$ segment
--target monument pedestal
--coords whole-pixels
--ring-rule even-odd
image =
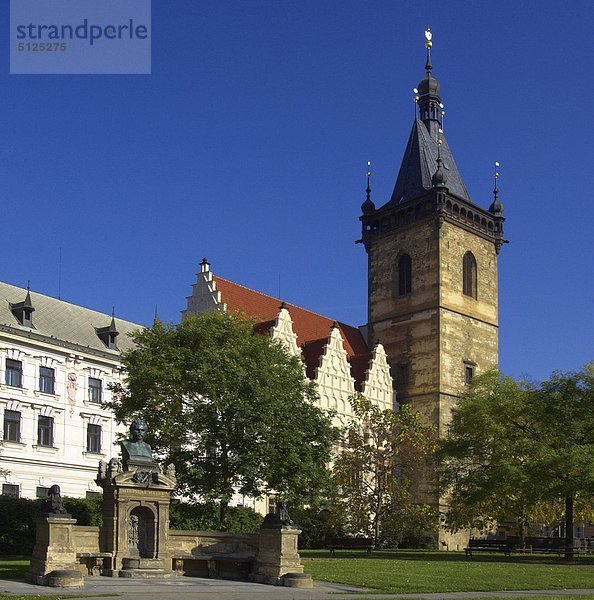
[[[36,524],[36,541],[31,558],[29,570],[25,575],[25,579],[31,583],[56,587],[84,587],[84,579],[77,566],[76,549],[73,534],[73,527],[76,522],[70,515],[51,514],[37,518]]]
[[[280,526],[272,528],[262,528],[258,531],[260,537],[256,573],[253,577],[256,582],[277,585],[284,585],[285,580],[299,579],[301,585],[293,584],[294,587],[310,587],[311,578],[304,575],[297,548],[298,537],[301,531],[295,527],[287,526]],[[295,578],[291,578],[292,573],[299,576]],[[292,584],[287,581],[288,586]]]
[[[174,577],[168,547],[170,495],[176,484],[174,476],[162,473],[157,464],[150,460],[125,463],[123,470],[98,479],[97,483],[103,488],[103,522],[101,546],[103,551],[112,555],[106,561],[106,576],[131,578],[165,578]]]

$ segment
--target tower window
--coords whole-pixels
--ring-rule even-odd
[[[464,295],[477,299],[477,264],[474,255],[469,251],[465,253],[463,260],[463,291]]]
[[[395,371],[395,377],[396,385],[401,386],[407,385],[409,382],[409,368],[408,364],[397,364]]]
[[[412,290],[412,263],[411,258],[408,254],[404,254],[398,259],[398,263],[394,273],[394,297],[400,297],[410,294]]]
[[[474,376],[474,367],[470,366],[465,366],[465,383],[469,386]]]

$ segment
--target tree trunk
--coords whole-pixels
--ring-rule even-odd
[[[219,505],[219,525],[221,530],[224,530],[224,525],[226,521],[228,509],[228,501],[224,500],[221,499]]]
[[[574,505],[574,500],[573,496],[567,496],[565,500],[565,560],[573,560],[574,556],[573,547],[574,538],[573,533]]]
[[[525,517],[525,513],[523,509],[519,512],[518,521],[518,547],[523,548],[525,544],[525,521],[526,521]]]

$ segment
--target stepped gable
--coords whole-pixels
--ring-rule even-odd
[[[261,334],[268,333],[279,311],[280,301],[275,298],[222,278],[213,274],[213,279],[216,283],[216,288],[221,294],[221,299],[229,312],[240,311],[258,320],[253,331]],[[289,312],[293,325],[293,330],[297,336],[297,343],[301,350],[308,378],[315,379],[315,370],[319,365],[319,359],[326,344],[334,321],[331,319],[292,304],[285,303],[285,307]],[[358,328],[337,322],[358,389],[362,385],[371,355],[362,333]]]

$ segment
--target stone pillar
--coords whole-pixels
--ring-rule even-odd
[[[291,578],[291,574],[303,574],[303,569],[298,552],[298,537],[301,531],[294,527],[283,526],[271,528],[260,528],[259,533],[259,548],[257,558],[256,572],[253,578],[257,582],[275,585],[282,585],[286,583],[295,587],[312,587],[311,578],[301,575],[301,577]],[[289,583],[288,579],[299,579],[301,583],[299,586]]]
[[[70,515],[50,514],[38,518],[36,522],[36,542],[33,551],[29,569],[25,576],[27,581],[40,585],[50,585],[58,587],[83,587],[84,579],[77,566],[76,550],[73,533],[73,527],[76,522]]]

